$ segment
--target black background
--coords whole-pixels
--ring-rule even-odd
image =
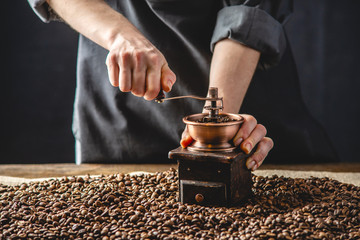
[[[56,23],[45,24],[34,14],[26,1],[6,1],[6,11],[2,20],[2,39],[1,64],[1,124],[0,163],[41,163],[74,162],[74,141],[71,130],[71,126],[76,74],[77,33],[64,23]],[[360,158],[358,154],[360,129],[360,78],[358,74],[360,67],[359,55],[360,51],[359,16],[360,2],[356,0],[337,1],[331,0],[305,1],[295,0],[295,13],[286,27],[298,68],[303,97],[306,104],[313,116],[320,121],[327,131],[342,162],[360,162]]]

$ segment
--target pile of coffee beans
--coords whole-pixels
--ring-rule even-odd
[[[0,239],[196,239],[360,239],[360,187],[324,178],[295,179],[275,176],[271,177],[254,176],[253,195],[244,205],[236,207],[207,207],[177,203],[178,187],[177,171],[171,168],[169,171],[147,175],[136,175],[120,174],[97,177],[67,177],[60,179],[13,186],[0,185]]]

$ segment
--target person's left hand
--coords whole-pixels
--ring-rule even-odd
[[[266,128],[262,125],[257,123],[257,120],[253,116],[245,114],[240,115],[245,119],[239,130],[235,136],[233,140],[235,146],[239,146],[248,155],[257,144],[257,150],[247,159],[246,164],[247,168],[254,171],[262,164],[268,153],[272,149],[274,144],[272,139],[266,136],[267,132]],[[191,144],[193,140],[190,136],[188,132],[187,128],[184,129],[180,143],[183,148],[185,148]]]

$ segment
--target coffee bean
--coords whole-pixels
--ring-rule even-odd
[[[130,217],[130,222],[134,223],[138,221],[139,220],[139,216],[138,215],[134,215]]]
[[[53,205],[54,208],[60,208],[61,207],[61,203],[59,202],[55,202]]]

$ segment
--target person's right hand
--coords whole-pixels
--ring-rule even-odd
[[[106,64],[108,69],[109,80],[114,87],[119,87],[122,92],[131,92],[134,96],[143,97],[147,100],[152,100],[158,95],[161,89],[167,92],[169,92],[176,80],[176,76],[169,67],[165,58],[159,50],[154,46],[144,37],[138,33],[134,33],[133,36],[126,38],[122,37],[114,42],[111,47],[106,60]]]
[[[162,89],[169,92],[176,80],[176,76],[170,69],[167,62],[162,54],[142,34],[137,28],[128,21],[125,16],[111,8],[106,1],[97,1],[75,0],[69,1],[53,0],[47,2],[59,15],[65,21],[80,33],[109,51],[106,61],[110,81],[113,86],[119,87],[122,92],[131,92],[135,95],[150,100],[154,99]]]

